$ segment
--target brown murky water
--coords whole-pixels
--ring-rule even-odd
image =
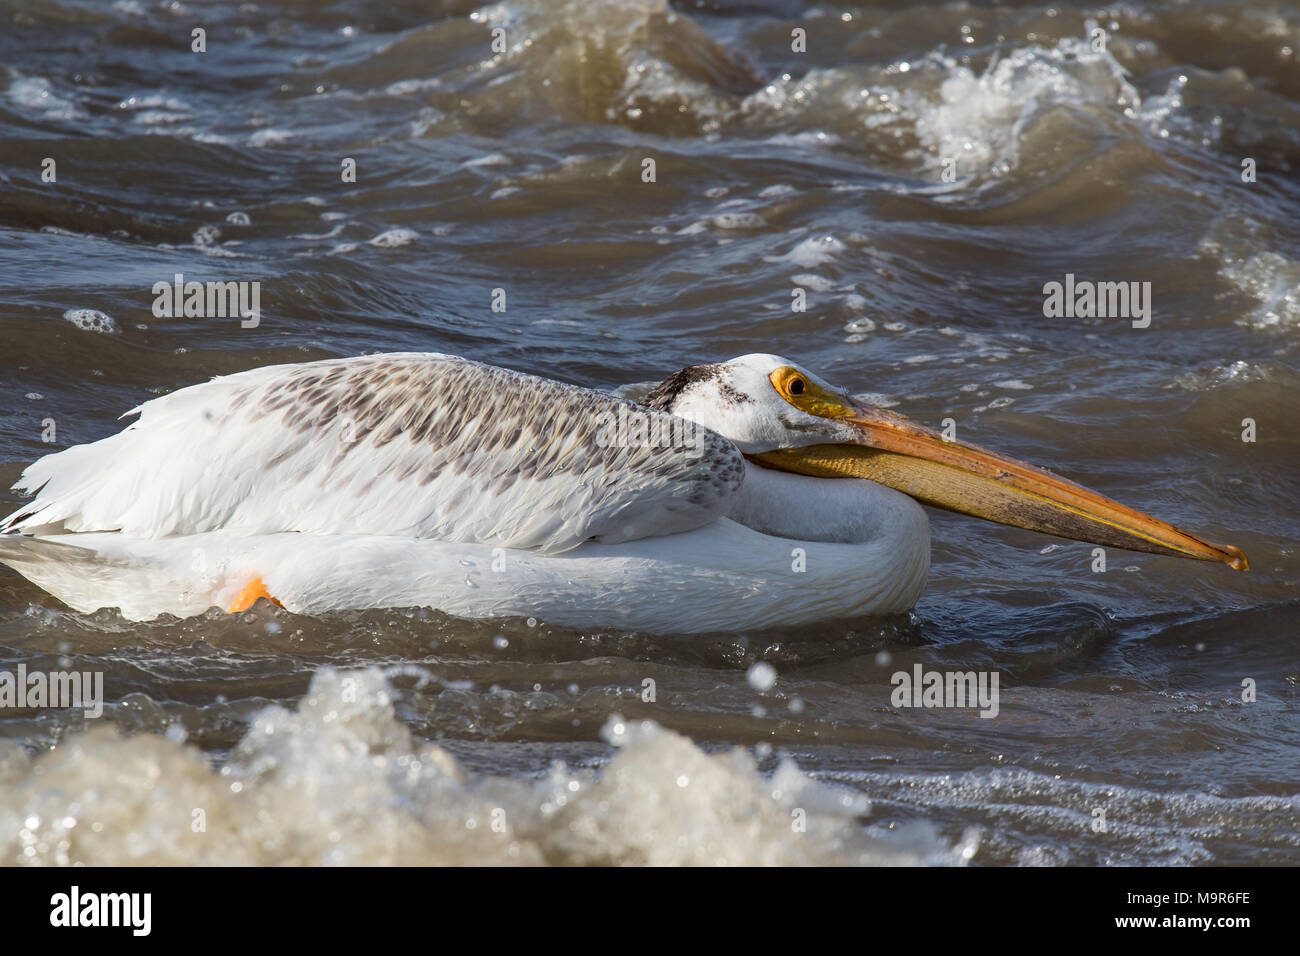
[[[1300,7],[1270,2],[1061,5],[585,2],[181,3],[0,0],[0,486],[40,454],[115,432],[118,415],[152,395],[252,366],[384,350],[435,349],[605,388],[655,380],[684,365],[758,350],[783,354],[933,426],[951,417],[964,437],[1025,458],[1249,554],[1252,571],[1112,551],[1097,574],[1090,548],[935,512],[932,586],[909,618],[704,638],[573,632],[530,621],[464,623],[427,610],[298,617],[273,608],[146,624],[70,612],[7,569],[0,569],[0,667],[103,671],[107,701],[98,721],[73,710],[0,711],[0,858],[8,862],[654,862],[1295,863],[1300,860],[1299,488],[1300,444]],[[999,673],[1000,714],[892,707],[890,675],[914,667]],[[262,322],[152,316],[153,283],[188,278],[261,281]],[[1150,319],[1046,317],[1043,286],[1065,278],[1150,283]],[[193,27],[206,29],[206,53],[190,52]],[[340,182],[343,158],[356,160],[356,183]],[[507,312],[491,311],[494,288],[507,290]]]

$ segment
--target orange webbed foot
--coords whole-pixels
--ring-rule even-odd
[[[283,604],[276,598],[268,593],[264,585],[261,576],[257,576],[248,582],[240,592],[228,609],[230,613],[237,613],[249,609],[259,598],[264,598],[279,607],[283,608]]]

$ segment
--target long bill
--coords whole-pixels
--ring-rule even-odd
[[[1249,567],[1245,554],[1238,547],[1212,543],[1037,467],[971,444],[947,440],[939,433],[892,412],[855,402],[851,413],[841,419],[854,426],[860,436],[850,442],[779,450],[749,456],[757,462],[776,469],[822,477],[855,477],[868,479],[902,492],[925,504],[1020,528],[1111,547],[1225,563],[1239,571]]]

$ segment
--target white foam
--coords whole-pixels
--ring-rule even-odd
[[[1088,113],[1106,112],[1144,135],[1168,136],[1171,130],[1207,143],[1204,129],[1187,115],[1181,94],[1185,78],[1174,79],[1165,92],[1143,100],[1120,62],[1109,51],[1094,51],[1084,39],[1068,37],[1049,47],[1029,42],[995,58],[979,72],[940,49],[912,61],[898,62],[879,70],[850,66],[815,69],[796,79],[785,75],[743,100],[739,111],[764,124],[837,124],[845,117],[856,117],[872,145],[897,150],[936,179],[950,168],[957,181],[932,182],[924,190],[940,198],[959,194],[971,180],[1004,177],[1021,163],[1021,144],[1034,122],[1058,109]],[[788,136],[810,147],[829,145],[814,129]],[[883,187],[902,192],[915,192],[915,185],[901,182]],[[834,184],[836,190],[863,189],[861,184]]]
[[[825,292],[834,288],[834,282],[828,278],[808,273],[802,273],[791,276],[791,281],[797,286],[806,288],[818,292]]]
[[[334,238],[341,234],[345,227],[344,223],[340,222],[327,232],[323,233],[305,233],[295,234],[293,238],[311,241],[321,241]]]
[[[1271,376],[1267,367],[1241,360],[1217,366],[1207,371],[1191,371],[1181,374],[1174,379],[1172,386],[1191,391],[1205,391],[1224,385],[1237,385],[1270,380]]]
[[[211,224],[205,224],[197,229],[192,235],[193,247],[205,255],[220,258],[243,258],[242,254],[226,249],[219,241],[222,232],[218,226]]]
[[[512,162],[506,155],[499,152],[494,152],[465,161],[461,166],[469,168],[484,166],[501,166],[508,165]]]
[[[1257,306],[1237,320],[1238,324],[1257,330],[1293,329],[1300,326],[1300,263],[1273,251],[1258,251],[1272,244],[1266,236],[1267,230],[1259,221],[1249,217],[1218,220],[1199,243],[1197,251],[1218,261],[1218,273],[1244,295],[1257,301]]]
[[[1017,865],[1079,863],[1069,850],[1051,847],[1050,837],[1041,846],[1021,846],[1012,833],[1028,829],[1069,839],[1083,831],[1095,850],[1098,834],[1089,830],[1097,807],[1105,808],[1109,836],[1102,852],[1108,865],[1184,865],[1215,862],[1215,854],[1205,845],[1212,841],[1236,841],[1248,831],[1255,840],[1294,854],[1297,841],[1292,823],[1300,811],[1300,796],[1267,794],[1231,797],[1196,791],[1181,792],[1075,779],[1018,767],[999,767],[952,773],[831,772],[826,776],[872,790],[881,800],[900,801],[919,809],[947,815],[959,810],[985,818],[991,825],[983,840],[996,853],[1007,854]]]
[[[115,320],[109,315],[101,311],[93,309],[72,309],[63,312],[63,318],[73,324],[81,330],[104,334],[117,334],[120,330]]]
[[[833,235],[820,235],[804,239],[782,256],[766,257],[764,261],[773,262],[784,262],[810,269],[816,268],[833,261],[846,249],[845,244]]]
[[[732,212],[725,212],[713,217],[710,221],[714,226],[723,229],[755,229],[764,227],[766,223],[762,217],[754,213]]]
[[[261,147],[277,145],[287,142],[292,138],[293,134],[289,131],[281,129],[270,128],[257,131],[249,136],[248,141],[249,145],[255,147]]]
[[[9,98],[16,106],[29,113],[36,113],[44,118],[58,120],[75,120],[84,119],[88,116],[83,109],[71,99],[57,94],[50,80],[42,77],[17,75],[10,84],[7,93]]]
[[[121,735],[104,726],[62,740],[57,748],[32,761],[15,745],[0,746],[0,860],[6,863],[124,865],[513,864],[805,864],[962,862],[962,853],[926,829],[907,833],[864,830],[855,818],[871,809],[861,793],[812,781],[788,760],[764,776],[746,750],[710,754],[659,726],[610,717],[604,735],[615,750],[600,774],[557,765],[541,780],[471,774],[442,748],[415,738],[395,716],[396,694],[379,668],[349,671],[322,668],[295,711],[274,705],[257,714],[227,763],[215,772],[204,754],[183,742],[184,733]],[[427,682],[430,674],[406,667],[397,669]]]
[[[1300,324],[1300,263],[1294,262],[1279,253],[1269,251],[1248,253],[1226,259],[1219,272],[1241,291],[1257,300],[1260,305],[1240,322],[1255,329],[1282,328],[1293,328]]]
[[[415,230],[404,227],[398,227],[386,231],[377,235],[368,241],[370,245],[386,248],[394,248],[408,245],[418,240],[419,234]]]
[[[186,103],[178,98],[161,94],[145,94],[127,97],[118,102],[118,109],[132,114],[132,121],[139,125],[147,127],[174,127],[194,118],[194,114]],[[174,129],[167,132],[174,134],[181,132]]]
[[[931,167],[941,167],[945,159],[955,159],[958,180],[977,173],[1005,174],[1018,164],[1020,140],[1029,122],[1054,106],[1074,108],[1096,106],[1134,117],[1141,100],[1135,88],[1127,81],[1123,67],[1109,52],[1094,52],[1085,40],[1064,37],[1055,47],[1024,46],[996,61],[980,75],[946,57],[932,56],[930,60],[941,64],[947,75],[938,88],[938,102],[925,102],[911,89],[900,93],[899,100],[915,119],[915,131],[923,145],[922,156]]]

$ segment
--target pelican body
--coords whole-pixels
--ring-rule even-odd
[[[919,501],[1023,528],[1118,547],[1247,566],[1240,549],[1208,542],[1023,462],[944,437],[899,415],[862,403],[779,355],[757,354],[677,371],[640,402],[438,353],[395,353],[258,368],[178,390],[132,409],[138,420],[115,435],[43,457],[28,467],[15,487],[36,497],[0,524],[0,560],[78,611],[114,607],[131,620],[194,615],[215,607],[240,612],[262,597],[303,615],[346,609],[423,606],[465,617],[532,616],[560,626],[694,633],[781,627],[908,610],[922,593],[929,570],[929,524]]]

